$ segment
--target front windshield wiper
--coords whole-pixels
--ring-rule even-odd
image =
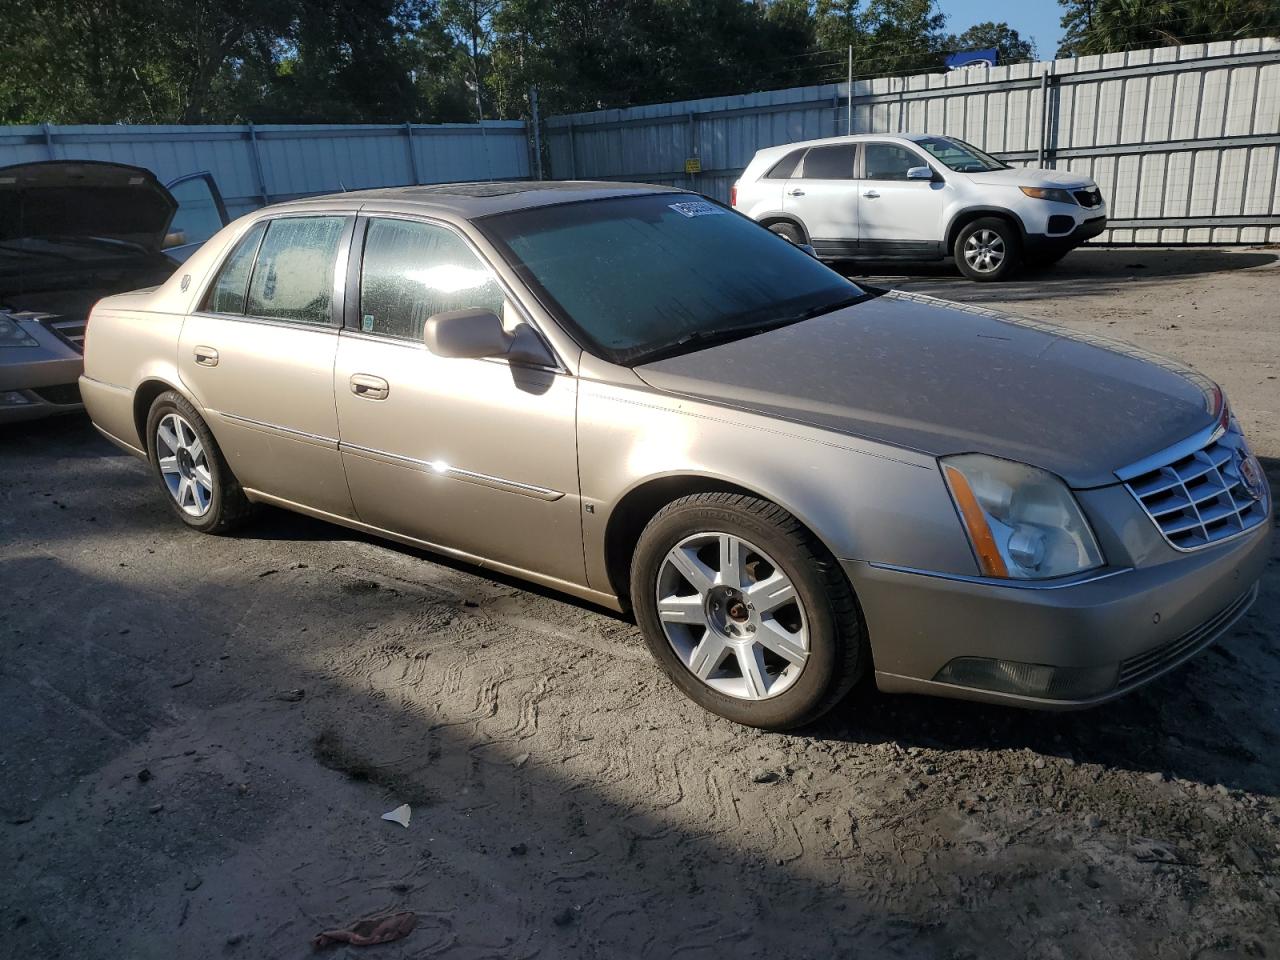
[[[880,291],[865,291],[858,294],[809,308],[798,313],[719,328],[702,329],[689,332],[675,340],[648,351],[629,362],[632,366],[667,358],[685,352],[691,347],[699,349],[740,339],[788,326],[866,301],[880,295]]]

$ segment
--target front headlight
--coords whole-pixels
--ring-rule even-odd
[[[1021,186],[1020,189],[1027,197],[1071,204],[1077,203],[1069,190],[1057,188],[1049,188],[1026,186]]]
[[[943,473],[984,575],[1003,578],[1039,579],[1063,576],[1102,566],[1103,558],[1092,531],[1072,494],[1061,480],[1046,471],[1028,465],[979,454],[966,454],[941,460]]]
[[[0,315],[0,348],[9,347],[35,347],[39,345],[37,340],[32,337],[15,321],[8,317]]]

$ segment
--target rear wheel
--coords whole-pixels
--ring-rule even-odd
[[[769,230],[796,245],[801,245],[805,243],[803,236],[800,231],[795,225],[788,222],[778,222],[769,225]]]
[[[979,282],[999,281],[1007,278],[1018,268],[1021,258],[1021,245],[1017,230],[1006,220],[994,217],[984,217],[969,223],[961,229],[956,239],[953,252],[957,266],[964,276]]]
[[[838,563],[794,517],[773,503],[734,493],[706,493],[683,498],[668,505],[649,522],[639,539],[632,567],[631,596],[636,616],[652,654],[680,690],[707,710],[739,723],[767,729],[787,729],[810,722],[837,704],[864,672],[868,661],[861,621],[852,591]]]
[[[151,408],[147,423],[148,456],[172,509],[186,525],[202,532],[219,534],[231,531],[249,515],[251,506],[227,464],[206,424],[192,405],[174,390],[158,395]]]

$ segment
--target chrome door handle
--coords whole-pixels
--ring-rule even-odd
[[[206,346],[195,346],[193,350],[194,357],[197,364],[210,367],[217,366],[219,362],[219,354],[216,349]]]
[[[361,398],[372,400],[385,400],[389,394],[389,385],[387,381],[379,377],[365,374],[353,374],[350,378],[350,386],[352,393]]]
[[[864,192],[863,196],[870,199],[875,199],[880,197],[880,195],[877,191],[873,190],[869,190]]]
[[[805,191],[799,188],[794,188],[788,191],[788,195],[795,197],[805,196]]]

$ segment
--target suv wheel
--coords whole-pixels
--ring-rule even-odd
[[[793,224],[786,222],[778,222],[769,225],[768,229],[772,232],[796,245],[803,245],[805,241],[798,228]]]
[[[241,523],[251,511],[251,506],[230,470],[206,424],[189,402],[175,391],[167,391],[156,398],[149,413],[147,424],[147,453],[171,507],[186,525],[202,532],[217,534],[228,532]]]
[[[993,217],[986,217],[973,221],[962,228],[956,239],[953,252],[956,263],[962,274],[975,281],[996,281],[1005,279],[1017,269],[1021,259],[1020,239],[1015,228],[1006,220]]]
[[[632,564],[631,595],[637,619],[653,656],[676,685],[700,706],[732,721],[766,729],[788,729],[812,721],[838,703],[864,672],[868,661],[860,615],[850,586],[838,563],[796,519],[777,505],[747,495],[707,492],[671,502],[650,521],[640,537]]]

